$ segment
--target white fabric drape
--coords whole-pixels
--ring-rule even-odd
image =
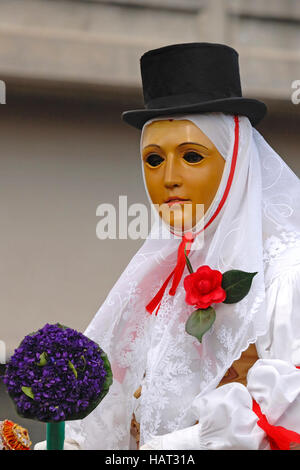
[[[232,305],[220,304],[216,306],[217,317],[212,329],[205,335],[201,344],[185,332],[185,323],[193,308],[185,303],[185,292],[181,281],[174,297],[169,296],[167,288],[157,317],[146,312],[145,307],[175,266],[180,237],[156,240],[155,235],[164,233],[167,229],[158,217],[148,238],[129,264],[84,333],[98,343],[108,355],[112,365],[114,381],[109,393],[98,407],[85,420],[67,423],[66,436],[77,441],[83,449],[130,449],[130,421],[137,402],[132,393],[142,384],[142,394],[139,400],[138,414],[141,428],[141,445],[158,436],[170,435],[193,426],[196,420],[194,404],[208,394],[220,392],[214,390],[230,366],[251,343],[256,343],[260,358],[281,359],[297,365],[300,358],[299,284],[300,274],[300,216],[297,207],[300,196],[300,187],[298,178],[252,126],[247,118],[239,116],[239,143],[236,169],[229,195],[223,208],[210,226],[205,230],[203,248],[191,251],[190,257],[194,270],[204,264],[223,272],[234,268],[258,273],[254,278],[250,292],[241,302]],[[188,119],[195,123],[214,143],[226,161],[221,182],[213,203],[205,215],[205,221],[209,220],[221,200],[228,178],[234,143],[234,117],[217,112],[208,114],[172,116],[172,119]],[[202,419],[200,411],[196,418],[203,427]],[[260,435],[251,421],[251,427]]]

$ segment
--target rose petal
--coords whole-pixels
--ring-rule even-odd
[[[210,307],[211,303],[210,301],[206,302],[203,301],[203,299],[199,299],[199,300],[196,305],[197,307],[197,308],[201,309],[205,309],[209,307]]]
[[[221,286],[222,281],[222,277],[223,277],[221,272],[217,270],[213,270],[213,289],[217,287]]]
[[[196,274],[198,279],[211,279],[212,275],[212,271],[210,267],[206,265],[204,265],[197,269]]]
[[[217,303],[223,302],[226,298],[226,292],[222,287],[218,287],[220,288],[215,289],[212,294],[212,302]]]
[[[197,282],[197,286],[199,291],[199,293],[203,294],[207,294],[208,293],[212,290],[212,286],[210,281],[206,279],[203,279]]]

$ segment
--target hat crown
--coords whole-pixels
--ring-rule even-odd
[[[191,104],[197,102],[234,97],[242,97],[238,57],[237,51],[227,45],[201,42],[203,43],[188,43],[171,45],[148,51],[142,55],[140,62],[145,109],[163,108],[170,105],[177,106]]]
[[[160,116],[166,116],[178,114],[213,112],[220,112],[233,115],[243,115],[248,117],[253,127],[265,116],[267,109],[264,103],[252,98],[246,98],[242,96],[239,68],[239,57],[237,51],[228,45],[215,43],[199,42],[174,44],[145,52],[140,58],[140,62],[144,101],[144,108],[122,112],[122,119],[129,124],[141,130],[147,120]]]

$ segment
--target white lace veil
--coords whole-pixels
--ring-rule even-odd
[[[195,419],[191,411],[192,400],[199,394],[203,394],[215,388],[227,370],[248,346],[266,333],[269,327],[265,304],[264,245],[274,236],[284,237],[292,243],[299,237],[300,217],[297,208],[300,198],[300,185],[297,177],[245,117],[239,116],[239,136],[237,162],[230,191],[222,210],[204,232],[204,244],[202,249],[191,250],[190,257],[194,270],[204,264],[223,272],[233,268],[259,273],[254,277],[250,293],[240,302],[232,305],[216,304],[216,320],[212,328],[203,338],[202,344],[185,332],[185,322],[194,308],[185,304],[185,292],[181,282],[174,297],[165,292],[158,315],[151,315],[144,309],[175,266],[180,239],[157,239],[152,235],[158,232],[158,218],[146,241],[131,261],[84,333],[92,339],[98,342],[108,355],[112,365],[114,382],[108,394],[100,405],[85,420],[67,423],[66,436],[74,439],[86,449],[129,449],[129,433],[132,414],[136,399],[132,396],[143,380],[143,392],[140,399],[141,445],[154,436],[192,425]],[[213,203],[205,215],[206,222],[213,215],[224,193],[231,167],[235,136],[234,116],[218,113],[169,116],[173,119],[188,119],[195,123],[215,145],[226,161],[221,182]]]

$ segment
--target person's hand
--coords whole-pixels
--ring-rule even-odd
[[[64,449],[62,450],[80,450],[80,446],[79,445],[76,441],[70,440],[65,440],[64,443]],[[46,440],[44,441],[39,442],[34,446],[34,450],[47,450],[47,445]]]
[[[161,436],[156,436],[151,440],[146,443],[139,448],[139,450],[162,450],[163,448],[162,443]]]

